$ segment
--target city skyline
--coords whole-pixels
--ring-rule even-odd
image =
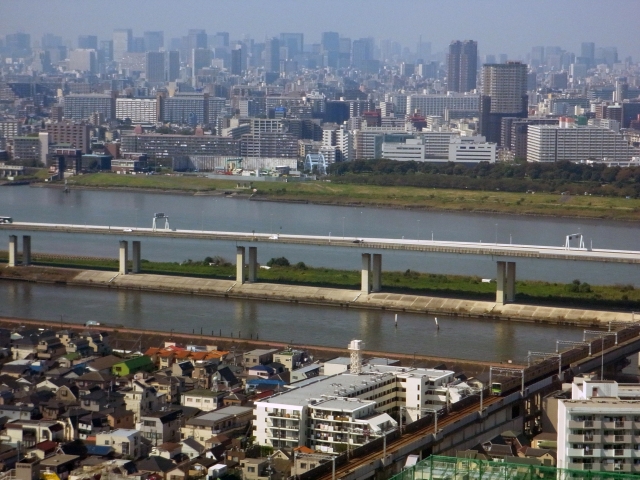
[[[514,3],[500,0],[466,3],[465,8],[436,2],[407,0],[393,3],[386,0],[340,2],[329,0],[313,10],[308,4],[287,0],[277,0],[268,9],[256,2],[248,2],[249,8],[224,8],[225,2],[192,2],[189,8],[176,9],[174,4],[164,0],[138,2],[137,12],[147,12],[132,22],[129,13],[131,4],[120,0],[110,1],[109,8],[96,15],[94,4],[75,0],[54,0],[47,3],[48,9],[38,8],[43,4],[35,0],[24,0],[18,8],[16,3],[3,12],[3,30],[7,33],[20,31],[31,34],[33,43],[44,33],[54,33],[75,44],[78,35],[96,35],[102,39],[111,38],[114,29],[133,28],[137,36],[148,30],[164,30],[165,44],[172,38],[182,36],[189,28],[203,28],[210,34],[227,30],[233,40],[248,35],[258,40],[278,35],[283,32],[303,32],[306,44],[319,43],[322,31],[335,31],[352,39],[363,37],[394,40],[414,51],[419,40],[432,43],[432,53],[445,52],[452,39],[472,39],[477,41],[480,55],[506,53],[511,59],[522,59],[537,45],[556,45],[578,54],[582,42],[593,41],[598,46],[617,46],[620,59],[640,56],[640,47],[632,36],[619,36],[619,31],[633,31],[635,24],[633,15],[620,15],[625,11],[632,12],[638,4],[633,0],[619,0],[615,9],[603,9],[601,3],[566,0],[558,2],[539,0]],[[594,24],[597,17],[597,29]]]

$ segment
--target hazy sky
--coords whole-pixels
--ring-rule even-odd
[[[318,43],[321,31],[338,31],[341,35],[353,38],[369,36],[394,39],[414,50],[420,34],[424,41],[432,41],[433,53],[444,50],[452,39],[473,39],[478,41],[481,54],[506,53],[513,57],[528,53],[533,45],[560,46],[568,51],[579,52],[581,41],[595,41],[597,46],[618,46],[620,59],[632,54],[635,60],[640,60],[640,43],[637,35],[640,24],[640,0],[354,0],[197,0],[0,0],[0,35],[21,31],[32,34],[32,40],[39,40],[43,32],[55,33],[75,42],[78,34],[96,34],[102,39],[110,38],[113,28],[134,28],[134,36],[141,36],[144,30],[164,30],[166,43],[170,38],[185,35],[188,28],[204,28],[210,34],[220,31],[229,31],[232,39],[248,34],[257,39],[283,32],[301,32],[305,34],[305,43]]]

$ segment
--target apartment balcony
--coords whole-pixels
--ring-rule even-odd
[[[603,471],[614,472],[631,472],[632,465],[629,463],[603,463],[602,466],[601,470]]]
[[[612,458],[610,457],[615,457],[628,458],[632,457],[632,450],[630,449],[603,449],[602,451],[603,457]]]
[[[584,421],[580,421],[570,420],[568,423],[568,427],[571,429],[586,429],[584,428],[593,429],[598,429],[602,428],[602,423],[604,422],[598,421],[588,420]]]
[[[300,419],[300,415],[299,413],[295,413],[291,414],[282,412],[273,412],[267,414],[268,417],[284,419]]]
[[[271,440],[276,440],[287,441],[298,442],[299,440],[299,436],[285,435],[269,434],[268,432],[267,437],[267,438]]]
[[[603,421],[602,424],[602,428],[607,429],[632,429],[633,425],[634,422],[628,421]]]
[[[268,427],[269,428],[272,430],[284,430],[295,431],[299,431],[299,428],[296,426],[279,426],[273,425]]]
[[[595,435],[569,434],[568,437],[568,443],[602,443],[602,435]]]
[[[632,440],[632,436],[630,435],[603,435],[602,438],[602,443],[607,443],[626,444],[630,444]]]
[[[567,466],[567,468],[575,470],[587,470],[600,471],[601,469],[601,463],[596,462],[592,463],[583,463],[569,462]]]
[[[569,448],[567,452],[567,456],[574,458],[599,458],[602,454],[602,450],[598,449],[576,448]]]

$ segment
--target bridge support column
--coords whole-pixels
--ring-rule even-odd
[[[361,292],[364,293],[369,294],[371,290],[370,283],[371,254],[367,253],[363,253],[362,256],[361,284]]]
[[[373,254],[372,261],[372,291],[377,292],[381,291],[381,276],[382,258],[382,254]]]
[[[236,256],[236,282],[243,284],[244,282],[244,275],[245,253],[245,247],[237,247]]]
[[[141,241],[132,241],[132,273],[137,274],[141,272]]]
[[[10,235],[9,238],[8,267],[15,267],[17,262],[18,250],[18,240],[16,235]]]
[[[127,275],[128,259],[128,242],[125,240],[121,240],[119,243],[119,274],[123,275]]]
[[[496,291],[496,304],[503,305],[505,301],[505,289],[506,267],[506,262],[502,261],[497,261],[497,271],[496,284],[497,282]]]
[[[507,279],[506,288],[506,301],[512,304],[515,300],[515,295],[516,291],[515,287],[516,277],[516,262],[507,262],[507,270],[506,275]]]
[[[257,280],[257,267],[258,269],[257,260],[257,247],[249,247],[248,270],[248,283],[255,283]]]
[[[22,240],[23,251],[22,254],[22,263],[25,267],[31,264],[31,235],[23,235]]]

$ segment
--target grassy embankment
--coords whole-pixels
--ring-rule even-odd
[[[567,284],[536,281],[517,281],[517,301],[524,303],[546,304],[612,309],[640,309],[640,289],[629,285],[603,286],[571,283]],[[408,270],[404,272],[383,272],[383,291],[423,295],[431,295],[492,301],[495,297],[495,283],[483,283],[479,277],[421,273]],[[258,273],[260,281],[277,283],[360,289],[360,272],[325,268],[314,268],[299,264],[288,266],[273,266],[270,270],[260,269]],[[216,267],[204,262],[167,263],[143,261],[142,266],[143,273],[230,279],[235,278],[235,266],[224,262]],[[118,271],[118,260],[81,258],[80,259],[39,256],[34,263],[38,265],[79,268],[98,269]]]
[[[537,193],[533,194],[421,188],[415,187],[392,187],[346,184],[315,181],[301,183],[255,182],[254,187],[258,189],[258,196],[264,199],[342,205],[377,206],[431,210],[459,211],[589,218],[632,221],[640,221],[640,199],[630,199],[615,197],[584,196]],[[69,180],[70,185],[104,188],[141,188],[168,191],[201,192],[226,191],[235,190],[237,181],[215,180],[193,176],[142,175],[130,176],[101,173],[81,176]],[[248,194],[248,190],[238,190]]]

